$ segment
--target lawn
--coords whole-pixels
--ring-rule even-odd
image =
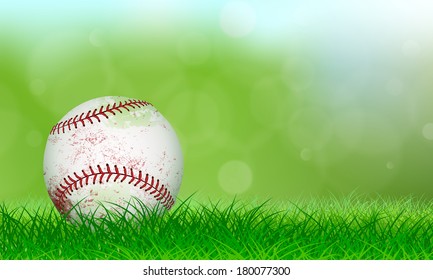
[[[131,218],[114,214],[109,215],[103,219],[83,217],[81,223],[72,223],[63,218],[50,204],[33,204],[14,205],[4,203],[0,205],[0,259],[127,259],[267,259],[331,259],[433,259],[433,201],[410,198],[380,198],[372,199],[350,196],[345,198],[320,198],[281,202],[272,201],[258,202],[240,200],[197,203],[191,198],[177,202],[174,208],[163,215],[142,208],[139,213]]]

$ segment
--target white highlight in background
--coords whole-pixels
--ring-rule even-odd
[[[300,156],[302,160],[307,161],[311,160],[312,158],[312,151],[310,149],[306,148],[305,148],[300,152]]]
[[[222,10],[220,18],[220,24],[222,29],[228,36],[233,37],[242,37],[246,36],[253,31],[256,21],[256,16],[254,11],[252,7],[247,2],[241,1],[231,1],[226,4]]]
[[[102,31],[99,29],[94,29],[94,30],[90,32],[89,37],[89,41],[92,46],[97,47],[102,47],[103,45],[102,38]]]
[[[388,161],[386,165],[386,167],[390,170],[394,169],[395,167],[395,165],[393,161]]]
[[[422,132],[424,137],[428,140],[433,140],[433,123],[428,123],[424,125]]]

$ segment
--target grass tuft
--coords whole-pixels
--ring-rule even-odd
[[[116,206],[117,211],[109,212],[102,218],[80,215],[79,221],[69,222],[51,206],[31,205],[16,206],[0,204],[0,259],[123,259],[332,259],[433,259],[433,202],[408,198],[395,199],[389,198],[367,199],[351,196],[346,198],[313,199],[282,203],[269,201],[253,204],[236,200],[226,203],[219,201],[215,203],[199,204],[189,198],[180,202],[169,212],[161,213],[160,209],[148,209],[139,200],[123,208]]]

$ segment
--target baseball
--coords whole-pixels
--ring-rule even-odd
[[[135,212],[138,207],[129,207],[137,200],[151,210],[158,206],[162,211],[169,210],[173,205],[180,188],[183,172],[183,159],[179,142],[174,130],[170,124],[153,105],[145,101],[121,97],[101,97],[86,102],[76,107],[69,112],[52,128],[47,141],[44,157],[44,177],[49,196],[60,213],[64,214],[73,219],[78,219],[80,214],[91,214],[101,218],[105,216],[108,210]]]

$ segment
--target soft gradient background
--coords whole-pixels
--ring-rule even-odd
[[[433,196],[433,2],[413,0],[321,1],[130,1],[6,1],[0,0],[0,177],[0,200],[47,196],[42,173],[42,165],[45,142],[51,127],[70,109],[89,99],[106,95],[120,95],[148,100],[153,103],[174,126],[180,138],[185,158],[185,174],[180,196],[184,198],[195,192],[200,197],[217,198],[231,196],[271,197],[285,199],[300,194],[343,194],[355,191],[369,194]]]

